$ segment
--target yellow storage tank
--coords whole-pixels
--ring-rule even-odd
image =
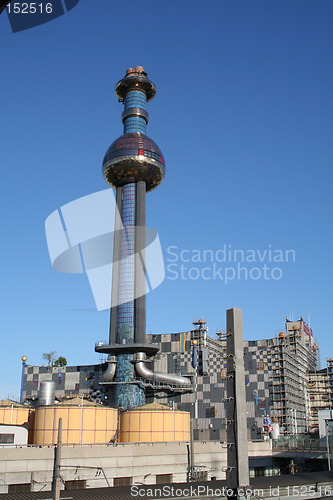
[[[39,407],[35,411],[34,434],[33,440],[34,444],[46,445],[57,443],[58,423],[59,418],[62,418],[62,442],[65,444],[99,444],[112,442],[116,438],[118,418],[118,410],[102,406],[79,398],[70,400],[54,405]]]
[[[161,442],[186,441],[190,441],[190,416],[189,412],[175,410],[171,410],[166,406],[156,403],[152,403],[123,412],[120,416],[120,433],[119,442]]]
[[[5,399],[0,401],[0,424],[19,425],[27,424],[29,419],[29,415],[32,409],[25,406],[15,402]]]

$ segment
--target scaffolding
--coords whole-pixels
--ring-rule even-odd
[[[327,367],[321,370],[310,372],[308,383],[308,391],[310,403],[310,433],[316,433],[319,431],[318,418],[318,410],[333,409],[333,359],[327,359]]]
[[[309,432],[310,424],[310,413],[308,395],[308,382],[309,372],[316,369],[318,364],[318,358],[314,339],[310,339],[309,334],[303,324],[302,320],[295,322],[287,322],[286,333],[281,332],[272,340],[271,353],[272,368],[271,375],[271,402],[272,416],[277,418],[284,433],[290,435],[301,434]]]

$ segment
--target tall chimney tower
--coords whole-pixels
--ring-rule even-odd
[[[146,135],[146,128],[148,121],[147,104],[156,94],[155,84],[149,79],[142,66],[127,69],[125,77],[116,84],[116,93],[119,99],[124,105],[122,120],[124,127],[124,134],[114,141],[107,151],[103,161],[103,171],[105,179],[109,185],[116,189],[116,201],[118,209],[115,226],[110,326],[109,345],[96,346],[95,351],[107,353],[109,365],[103,377],[105,382],[116,384],[114,405],[126,409],[145,404],[145,392],[143,387],[132,382],[135,377],[134,360],[136,353],[141,353],[141,361],[146,353],[150,355],[157,353],[157,347],[146,344],[146,284],[144,251],[146,244],[146,193],[154,189],[163,181],[165,174],[165,165],[163,155],[155,142]]]

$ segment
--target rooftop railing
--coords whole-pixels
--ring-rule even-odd
[[[301,436],[281,436],[276,440],[272,440],[272,444],[273,450],[290,450],[313,451],[327,451],[327,442],[326,438],[313,437]]]

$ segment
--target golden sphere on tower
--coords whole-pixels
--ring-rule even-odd
[[[198,343],[198,341],[197,340],[193,340],[192,343],[192,345],[196,346]]]
[[[27,360],[27,356],[22,356],[21,358],[22,362],[28,361]]]

